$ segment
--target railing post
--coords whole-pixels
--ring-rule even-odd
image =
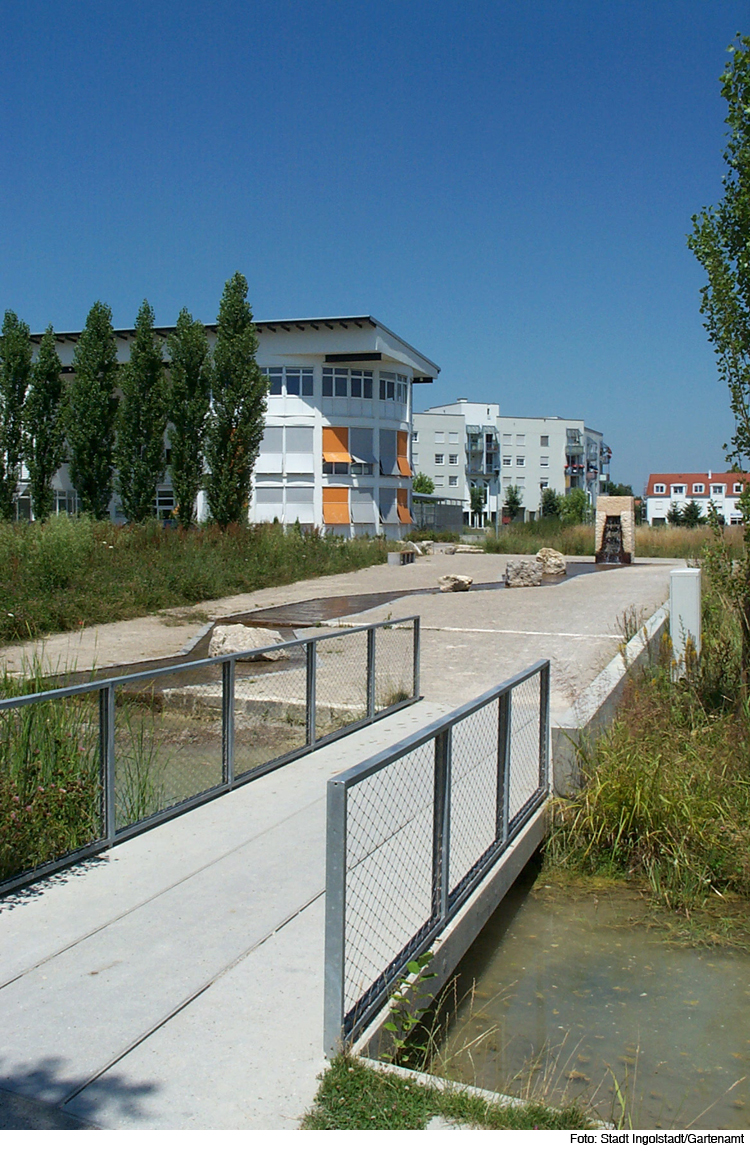
[[[234,750],[235,730],[234,726],[235,674],[235,659],[233,657],[222,661],[222,781],[231,787],[234,782]]]
[[[420,694],[420,616],[415,616],[413,624],[413,697],[418,698]]]
[[[497,769],[496,818],[496,839],[504,846],[508,841],[510,787],[512,716],[512,692],[508,690],[498,697],[498,746]]]
[[[539,764],[539,786],[548,790],[550,781],[549,772],[550,703],[550,664],[548,660],[540,672],[540,709]]]
[[[317,658],[316,641],[314,638],[306,641],[306,742],[308,747],[314,747],[316,740],[316,680]]]
[[[344,1048],[345,987],[347,818],[347,790],[344,784],[331,779],[327,786],[326,866],[324,997],[324,1052],[327,1057],[332,1057]]]
[[[452,731],[450,727],[435,735],[434,756],[433,828],[432,880],[432,917],[441,920],[446,919],[448,911],[450,850],[450,794]]]
[[[376,674],[376,652],[375,627],[367,627],[367,663],[366,684],[367,706],[367,715],[368,719],[373,719],[375,714]]]
[[[115,760],[115,684],[110,684],[100,689],[99,698],[100,767],[101,771],[103,836],[111,846],[114,842],[116,831]]]

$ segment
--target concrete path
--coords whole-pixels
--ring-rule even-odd
[[[385,603],[364,614],[333,621],[355,624],[415,614],[422,616],[422,694],[428,699],[454,706],[543,657],[552,659],[552,716],[561,716],[616,653],[623,638],[622,618],[629,611],[645,619],[668,597],[669,571],[683,560],[644,560],[631,567],[577,576],[556,586],[443,594],[436,589],[439,576],[448,572],[470,575],[476,585],[496,582],[503,577],[507,561],[521,556],[470,554],[445,555],[439,550],[409,566],[380,565],[363,571],[315,579],[171,610],[139,619],[94,627],[0,650],[0,665],[18,671],[37,654],[51,671],[85,670],[179,655],[202,629],[199,621],[330,596],[428,590]]]
[[[666,598],[670,563],[661,560],[615,572],[578,577],[553,588],[408,596],[352,621],[368,621],[414,613],[422,614],[422,689],[425,701],[128,842],[105,855],[0,902],[0,1126],[159,1129],[295,1129],[315,1094],[317,1075],[323,1067],[322,1041],[325,784],[329,777],[436,719],[448,709],[540,658],[553,657],[553,707],[561,711],[616,652],[622,634],[617,621],[628,607],[652,611]],[[409,567],[377,568],[202,605],[207,616],[333,594],[428,589],[447,571],[471,574],[477,582],[493,582],[505,569],[499,556],[434,556]],[[47,640],[44,653],[53,666],[89,667],[172,654],[185,645],[196,626],[166,615]],[[22,649],[7,649],[4,658],[19,663]]]

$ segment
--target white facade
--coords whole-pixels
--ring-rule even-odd
[[[270,380],[265,433],[254,472],[250,518],[252,522],[272,521],[326,529],[346,536],[383,533],[398,537],[410,524],[411,469],[409,461],[413,382],[433,381],[440,368],[371,316],[254,322],[258,339],[257,362]],[[58,497],[58,509],[75,510],[76,497],[65,466],[52,481]],[[58,355],[67,371],[72,372],[72,358],[78,334],[57,334]],[[168,479],[158,488],[157,503],[162,515],[169,514],[174,501]],[[119,361],[127,362],[134,330],[116,330]],[[204,493],[198,498],[198,519],[208,515]],[[216,342],[216,326],[206,327],[210,346]],[[114,499],[110,511],[114,519],[122,517]],[[166,339],[172,328],[157,328],[157,333]]]
[[[719,515],[723,517],[727,524],[734,525],[743,523],[743,516],[737,505],[745,484],[745,476],[734,472],[709,472],[686,474],[650,474],[646,490],[646,520],[650,526],[664,525],[668,522],[667,515],[673,504],[679,511],[692,502],[696,502],[703,518],[707,517],[710,503],[714,505]]]
[[[542,491],[547,487],[562,495],[578,488],[587,489],[593,505],[609,475],[610,450],[605,446],[601,433],[587,426],[583,421],[552,417],[511,417],[501,415],[496,404],[481,404],[459,399],[456,403],[434,407],[413,416],[414,472],[422,471],[433,479],[436,494],[445,497],[463,497],[465,511],[470,511],[470,490],[472,486],[483,487],[486,497],[485,520],[495,524],[500,518],[508,487],[516,486],[520,492],[525,519],[538,518]],[[443,441],[457,436],[458,445]]]

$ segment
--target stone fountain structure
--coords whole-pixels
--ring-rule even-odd
[[[597,497],[596,510],[595,539],[595,558],[597,564],[631,564],[635,557],[635,517],[634,498],[630,496],[602,496]]]

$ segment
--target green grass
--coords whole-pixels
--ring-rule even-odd
[[[668,670],[672,644],[665,640],[660,664],[631,678],[612,727],[580,753],[585,786],[575,799],[556,803],[554,824],[546,849],[546,865],[581,874],[596,874],[633,881],[643,887],[664,909],[691,915],[708,908],[712,897],[726,899],[728,917],[734,900],[750,901],[750,709],[739,698],[739,632],[735,621],[709,590],[704,598],[702,655],[685,679],[673,684]]]
[[[445,1092],[421,1086],[417,1082],[389,1072],[378,1071],[347,1055],[338,1055],[323,1075],[313,1107],[303,1119],[302,1128],[310,1130],[422,1130],[434,1115],[487,1130],[550,1130],[591,1128],[585,1110],[576,1104],[557,1110],[536,1103],[520,1106],[498,1106],[463,1092]]]
[[[222,533],[216,526],[187,531],[163,529],[158,522],[143,526],[117,527],[109,523],[57,516],[45,524],[0,524],[0,644],[130,618],[173,607],[284,584],[304,578],[346,572],[386,561],[386,544],[380,540],[358,539],[349,541],[276,525],[235,526]]]

